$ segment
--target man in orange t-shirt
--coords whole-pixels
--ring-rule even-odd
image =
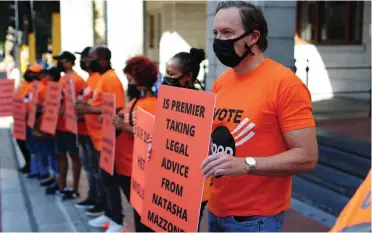
[[[231,67],[215,81],[212,91],[217,94],[211,142],[212,155],[207,157],[201,165],[205,177],[213,177],[210,200],[208,204],[209,214],[208,219],[210,232],[255,232],[259,231],[270,232],[282,231],[284,211],[290,208],[292,176],[299,173],[312,171],[316,166],[318,154],[314,120],[312,113],[311,97],[309,91],[299,78],[289,69],[263,55],[268,45],[267,41],[268,31],[266,22],[261,9],[245,1],[225,1],[218,4],[215,17],[213,30],[215,35],[213,46],[214,52],[222,64]]]
[[[59,185],[60,192],[63,200],[73,199],[79,196],[78,190],[81,170],[81,160],[79,154],[79,149],[77,136],[84,135],[88,135],[84,122],[78,122],[78,135],[68,131],[65,126],[64,104],[63,99],[61,106],[62,111],[58,120],[55,141],[55,148],[58,155],[58,162],[60,170]],[[75,94],[75,100],[82,93],[86,85],[84,80],[73,69],[76,58],[73,54],[67,51],[63,51],[58,56],[52,57],[58,61],[57,68],[62,72],[64,72],[64,76],[61,77],[60,81],[64,86],[70,78],[75,89],[73,94]],[[73,180],[72,188],[66,187],[66,182],[68,167],[67,152],[72,160]]]
[[[116,106],[117,112],[125,106],[125,96],[123,87],[121,82],[114,70],[111,67],[110,61],[111,57],[111,51],[105,46],[100,45],[98,46],[94,46],[89,52],[89,67],[94,72],[99,72],[101,76],[95,89],[93,95],[92,100],[90,104],[80,104],[74,107],[78,115],[84,115],[84,117],[89,124],[88,128],[94,147],[97,152],[101,151],[102,129],[102,125],[99,121],[99,115],[103,113],[101,108],[102,100],[102,93],[113,93],[116,97]],[[89,225],[93,227],[103,227],[105,223],[110,221],[109,217],[111,208],[108,202],[108,197],[111,190],[105,189],[105,195],[107,195],[105,201],[107,203],[101,203],[90,210],[88,210],[86,214],[90,216],[95,216],[102,211],[103,207],[105,207],[105,214],[88,222]],[[100,175],[100,174],[105,172],[97,166],[97,171],[95,171],[94,176],[101,182],[109,182],[108,180],[104,181]],[[98,157],[96,161],[100,161]],[[98,152],[97,156],[99,156]]]
[[[102,203],[105,203],[105,197],[103,187],[97,178],[96,174],[99,169],[99,151],[96,150],[93,144],[91,133],[96,129],[101,127],[98,120],[90,120],[90,115],[78,115],[78,119],[85,119],[86,126],[89,134],[87,137],[79,138],[80,149],[80,154],[82,162],[82,166],[88,178],[89,188],[87,198],[75,204],[76,208],[81,208],[89,211],[89,216],[98,216],[103,214],[103,207]],[[87,47],[80,53],[76,53],[81,55],[80,62],[80,67],[89,74],[86,87],[81,98],[77,100],[76,107],[82,104],[89,105],[92,101],[93,94],[101,78],[101,74],[89,67],[89,52],[92,47]],[[97,117],[97,115],[93,115],[92,117]]]

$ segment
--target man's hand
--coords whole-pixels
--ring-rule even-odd
[[[78,102],[75,106],[75,112],[77,116],[81,116],[85,114],[89,113],[89,106],[86,104],[78,104]]]
[[[128,125],[122,117],[118,115],[115,115],[113,119],[112,118],[112,122],[116,129],[124,130]]]
[[[76,105],[82,104],[87,105],[88,104],[87,101],[83,100],[84,99],[77,98],[76,101]]]
[[[237,176],[245,174],[247,174],[249,170],[249,166],[245,163],[245,158],[237,158],[228,154],[227,154],[223,152],[208,156],[203,162],[201,166],[202,171],[205,178],[212,176],[216,177],[221,176]]]

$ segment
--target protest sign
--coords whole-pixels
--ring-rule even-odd
[[[102,137],[102,147],[100,155],[100,167],[113,176],[115,156],[115,127],[112,122],[113,117],[116,115],[116,111],[115,106],[116,106],[115,99],[115,95],[110,93],[103,93],[102,98]]]
[[[62,84],[63,83],[49,81],[48,83],[47,90],[46,101],[45,99],[42,121],[40,130],[44,132],[53,135],[55,134],[57,124],[59,115],[61,98]]]
[[[14,85],[14,80],[10,79],[0,79],[0,117],[14,116],[13,115],[13,109],[12,104],[13,106]]]
[[[31,99],[31,103],[28,104],[30,104],[30,108],[28,116],[27,125],[31,128],[33,128],[35,123],[36,117],[37,107],[38,95],[39,81],[33,81],[32,89],[32,93],[30,93]]]
[[[13,101],[13,115],[14,121],[13,134],[16,139],[21,140],[26,140],[26,111],[25,107],[24,100],[22,97],[14,96]]]
[[[71,77],[66,76],[64,77],[66,81],[64,85],[64,108],[65,126],[66,130],[77,135],[77,116],[76,116],[74,107],[75,105],[75,90],[73,81]]]
[[[146,163],[144,204],[141,221],[146,225],[156,231],[180,232],[196,232],[198,227],[199,215],[203,192],[204,178],[200,167],[203,160],[208,156],[215,101],[215,93],[204,92],[161,85],[158,98],[152,141],[152,150],[151,159]]]
[[[147,144],[147,139],[151,138],[154,122],[154,116],[146,111],[139,107],[137,108],[135,129],[133,154],[132,165],[131,187],[130,198],[130,202],[135,210],[142,216],[144,194],[145,190],[145,171],[147,156],[148,149]]]

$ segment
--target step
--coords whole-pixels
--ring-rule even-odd
[[[317,136],[318,144],[321,145],[333,148],[341,151],[348,152],[352,154],[364,157],[370,160],[371,158],[371,141],[363,140],[355,137],[337,134],[338,133],[333,133],[323,129],[317,129]]]
[[[328,188],[313,182],[302,177],[294,176],[292,186],[292,197],[314,206],[327,212],[335,216],[338,216],[348,202],[350,197],[345,196],[334,191]]]

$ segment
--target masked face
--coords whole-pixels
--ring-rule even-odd
[[[244,34],[234,39],[221,40],[216,38],[214,40],[213,45],[213,49],[216,55],[220,62],[226,66],[231,67],[236,67],[247,55],[251,53],[251,49],[250,47],[246,45],[246,50],[241,57],[236,52],[234,48],[234,43],[242,39],[248,35],[248,33],[244,33]]]
[[[165,85],[176,87],[182,87],[181,83],[180,85],[180,80],[183,76],[182,74],[181,76],[176,78],[176,77],[165,76],[164,75],[162,84]]]
[[[57,69],[62,72],[64,72],[64,67],[61,61],[58,61],[57,64]]]
[[[94,60],[90,60],[89,63],[89,70],[90,68],[92,72],[99,72],[101,71],[101,67],[98,59],[92,59]]]
[[[33,77],[30,73],[26,71],[24,74],[24,78],[26,82],[32,82],[33,81]]]
[[[139,98],[141,95],[141,93],[137,88],[138,85],[136,84],[128,84],[127,93],[127,97],[128,95],[129,99]]]

